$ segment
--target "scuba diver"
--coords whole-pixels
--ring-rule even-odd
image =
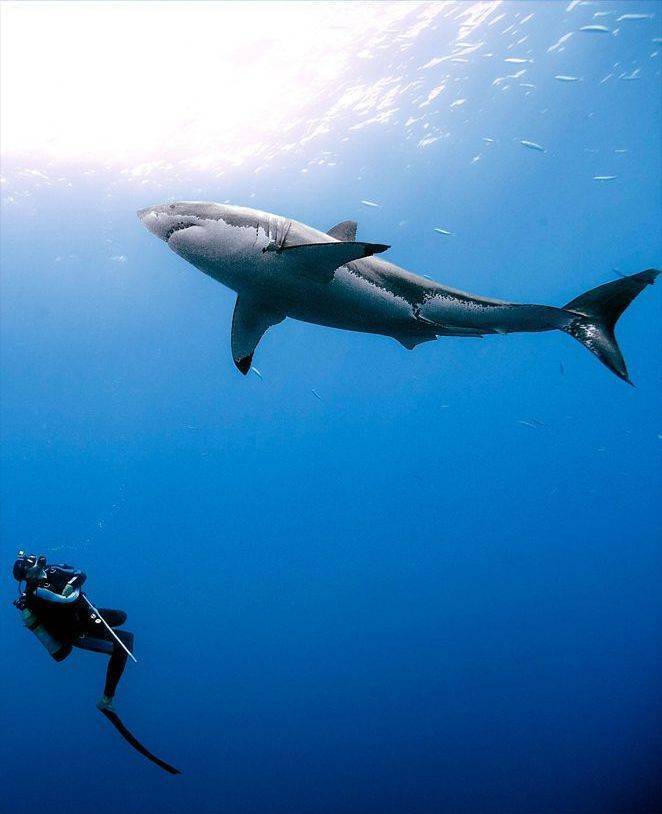
[[[134,637],[129,631],[116,629],[125,623],[127,617],[125,611],[109,609],[97,609],[81,589],[86,580],[86,574],[66,564],[49,565],[44,556],[28,555],[20,551],[13,567],[13,575],[19,586],[19,597],[13,603],[20,612],[24,624],[39,640],[54,660],[62,661],[68,657],[74,647],[109,655],[103,694],[96,706],[127,741],[147,758],[173,775],[180,772],[148,751],[122,723],[113,705],[116,688],[125,668],[128,657],[136,661],[132,653]]]
[[[25,589],[14,603],[21,613],[24,624],[42,643],[54,660],[62,661],[70,655],[73,647],[110,655],[103,694],[96,707],[114,712],[113,700],[117,686],[123,672],[134,641],[133,634],[122,630],[113,631],[127,620],[126,613],[120,610],[103,609],[97,612],[81,591],[87,574],[68,565],[48,565],[45,557],[19,553],[13,567],[13,576],[20,584],[25,582]]]

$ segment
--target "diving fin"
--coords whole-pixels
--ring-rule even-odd
[[[109,720],[123,738],[135,749],[149,760],[167,772],[174,775],[181,774],[181,771],[156,756],[146,749],[125,726],[115,711],[106,708],[100,710],[105,717]]]

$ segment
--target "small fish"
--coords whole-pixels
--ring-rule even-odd
[[[573,32],[569,32],[564,35],[555,43],[547,49],[547,53],[552,53],[562,48],[565,42],[566,42],[573,36]]]
[[[618,154],[622,154],[628,152],[627,148],[616,148],[615,147],[614,152]]]
[[[381,204],[368,200],[361,200],[361,203],[366,206],[376,208],[380,208]]]
[[[519,424],[533,429],[538,429],[538,425],[530,421],[520,419],[516,422]]]
[[[311,392],[318,400],[322,401],[322,397],[320,395],[316,390],[311,388]]]
[[[579,77],[571,75],[555,75],[555,79],[562,82],[573,82],[580,81]]]
[[[597,175],[593,177],[593,180],[600,181],[608,181],[616,179],[618,177],[615,175]]]
[[[440,227],[434,227],[434,231],[440,234],[448,236],[452,236],[453,234],[451,231],[444,229]]]
[[[530,60],[525,58],[508,57],[504,59],[504,62],[514,64],[521,64],[530,62]]]
[[[559,363],[559,370],[561,375],[565,375],[565,368],[563,362]]]
[[[525,140],[521,140],[520,143],[524,146],[530,149],[542,152],[546,152],[545,148],[539,144],[531,141]]]
[[[250,370],[260,379],[263,380],[263,377],[260,371],[256,367],[252,366],[251,366]]]
[[[653,19],[654,15],[653,14],[633,13],[627,13],[622,15],[617,18],[617,22],[628,21],[638,21],[650,19]]]
[[[610,29],[603,25],[594,24],[590,25],[582,26],[579,30],[584,32],[593,33],[610,33]]]
[[[495,139],[487,137],[483,137],[482,140],[484,142],[488,144],[496,142],[495,141]]]

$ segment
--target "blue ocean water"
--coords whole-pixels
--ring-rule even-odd
[[[561,332],[471,339],[443,338],[409,352],[387,338],[336,331],[289,320],[267,332],[246,379],[235,370],[228,345],[234,294],[190,267],[141,226],[135,210],[170,199],[229,201],[283,214],[326,230],[346,217],[358,220],[360,239],[391,244],[387,259],[456,288],[498,298],[560,305],[599,283],[662,264],[660,4],[637,2],[412,3],[349,58],[306,121],[273,141],[273,149],[219,172],[173,159],[150,168],[129,161],[3,153],[0,339],[2,387],[1,532],[5,570],[0,695],[2,811],[71,804],[83,811],[384,814],[567,814],[662,811],[660,519],[660,291],[647,289],[622,318],[617,333],[636,388],[628,387]],[[105,658],[80,651],[58,665],[23,628],[14,607],[10,565],[19,547],[84,568],[93,602],[127,610],[139,664],[129,664],[116,696],[119,713],[150,748],[183,769],[181,778],[164,775],[125,745],[93,706],[102,689]],[[264,76],[264,96],[295,92]],[[314,14],[311,5],[281,5],[283,16]],[[218,6],[218,26],[226,25],[231,7]],[[338,25],[350,10],[338,3]]]

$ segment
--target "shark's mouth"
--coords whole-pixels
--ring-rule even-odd
[[[171,227],[166,233],[164,237],[165,242],[168,243],[173,234],[184,230],[192,227],[196,225],[195,223],[180,221]]]

